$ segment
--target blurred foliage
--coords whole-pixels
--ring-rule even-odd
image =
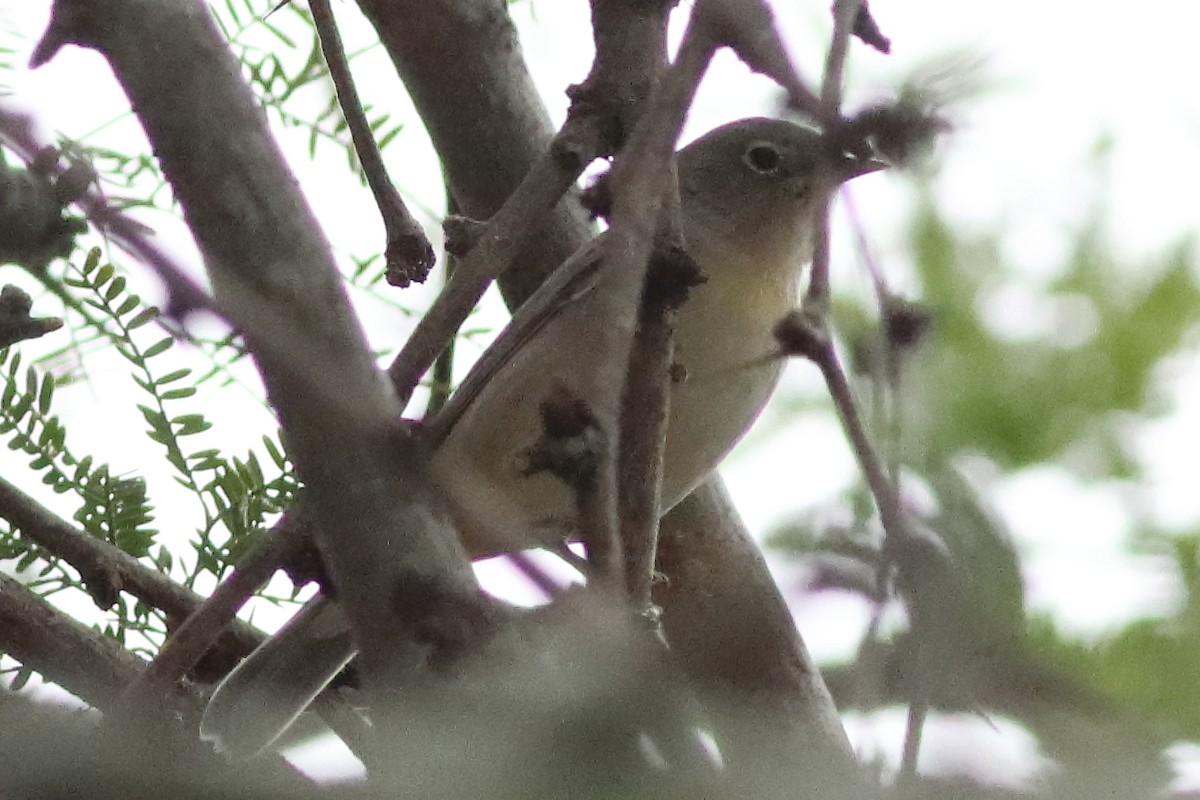
[[[829,685],[841,707],[877,708],[923,697],[943,708],[1010,715],[1026,724],[1063,770],[1055,784],[1081,779],[1080,763],[1093,764],[1085,782],[1101,788],[1112,775],[1094,769],[1097,751],[1118,754],[1124,784],[1163,788],[1169,777],[1160,753],[1173,740],[1200,740],[1200,699],[1190,684],[1200,670],[1200,531],[1132,530],[1129,541],[1172,556],[1184,594],[1176,610],[1163,618],[1137,619],[1093,642],[1071,636],[1042,616],[1026,617],[1018,553],[1000,518],[986,503],[983,489],[965,478],[961,465],[987,463],[982,472],[996,477],[1050,464],[1088,482],[1138,482],[1144,468],[1133,448],[1136,425],[1171,411],[1164,359],[1193,351],[1200,314],[1200,272],[1193,239],[1183,240],[1160,256],[1124,264],[1106,237],[1104,197],[1098,199],[1059,270],[1034,278],[1004,261],[1003,232],[969,238],[959,234],[923,188],[910,227],[910,251],[922,303],[934,321],[916,348],[890,347],[876,312],[861,299],[839,298],[839,325],[874,432],[918,517],[918,541],[928,543],[915,559],[894,553],[893,577],[908,620],[895,631],[876,623],[866,632],[854,663],[829,670]],[[769,545],[809,565],[808,592],[834,588],[859,593],[876,605],[878,622],[890,600],[880,601],[882,535],[866,488],[854,486],[829,504],[787,524],[773,534]],[[1131,508],[1135,525],[1146,516]]]
[[[1005,284],[1021,281],[1000,260],[999,239],[962,243],[926,196],[920,205],[912,229],[912,250],[925,301],[933,308],[936,321],[934,334],[906,375],[904,462],[918,468],[937,465],[958,454],[976,449],[1011,471],[1058,458],[1081,441],[1095,441],[1102,460],[1087,464],[1088,476],[1133,477],[1136,469],[1116,418],[1118,411],[1151,415],[1164,410],[1155,401],[1155,368],[1180,346],[1184,334],[1200,320],[1200,286],[1191,242],[1183,242],[1159,264],[1133,265],[1116,263],[1104,238],[1103,218],[1095,218],[1080,235],[1061,274],[1041,287],[1028,287],[1054,317],[1049,334],[1020,341],[1003,337],[987,326],[982,308],[1000,301]],[[1020,319],[1034,309],[1004,307],[996,312]],[[1082,335],[1068,329],[1084,328]]]

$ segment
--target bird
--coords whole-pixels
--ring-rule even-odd
[[[691,289],[675,320],[673,373],[684,377],[671,382],[662,477],[661,514],[677,504],[712,472],[759,416],[777,383],[784,365],[773,331],[777,322],[797,305],[801,273],[812,257],[815,216],[834,190],[845,181],[881,168],[879,161],[838,153],[818,131],[790,121],[760,117],[737,120],[708,132],[677,152],[681,228],[685,249],[703,273],[703,283]],[[572,491],[554,475],[529,473],[527,452],[541,434],[540,406],[552,384],[586,400],[598,394],[597,381],[606,380],[595,361],[594,326],[604,324],[589,301],[603,281],[620,279],[600,269],[580,272],[593,277],[574,289],[468,398],[430,457],[431,473],[448,499],[451,516],[467,551],[474,557],[562,542],[572,537],[577,505]],[[234,670],[214,691],[201,722],[201,736],[234,757],[248,757],[268,747],[352,658],[356,650],[346,621],[333,601],[318,597]],[[576,254],[561,270],[601,258],[603,234]]]

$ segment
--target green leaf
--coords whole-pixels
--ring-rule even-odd
[[[174,559],[170,551],[165,547],[160,545],[153,559],[155,564],[162,572],[166,573],[170,571],[174,563]]]
[[[155,386],[161,386],[181,379],[191,374],[190,368],[182,368],[171,372],[153,381]]]
[[[104,294],[105,298],[110,302],[116,299],[123,292],[126,285],[126,278],[123,276],[117,276],[112,282]]]
[[[156,319],[159,315],[159,310],[155,307],[151,306],[144,309],[140,312],[131,320],[127,324],[127,328],[132,331]]]
[[[166,420],[162,413],[148,406],[139,404],[137,407],[142,414],[145,420],[154,428],[166,428]]]
[[[201,414],[186,414],[172,419],[172,425],[177,426],[176,431],[176,436],[184,436],[196,434],[209,430],[212,426]]]
[[[31,365],[27,368],[25,377],[26,387],[25,393],[31,397],[36,397],[39,393],[39,376],[35,367]]]
[[[282,470],[287,468],[287,457],[279,448],[274,440],[268,436],[264,435],[262,440],[267,451],[272,460],[278,468]]]
[[[140,305],[140,297],[135,294],[129,294],[126,298],[116,310],[116,314],[119,316],[123,316],[131,312]]]
[[[74,478],[76,482],[82,482],[90,470],[93,461],[93,457],[89,455],[82,458],[76,467]]]
[[[55,381],[51,378],[47,378],[42,384],[38,396],[38,407],[41,414],[45,415],[49,413],[55,387]]]
[[[143,354],[144,359],[149,359],[157,356],[163,353],[174,345],[174,339],[171,337],[166,337],[146,349]]]

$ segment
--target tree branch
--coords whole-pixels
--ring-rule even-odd
[[[100,608],[109,608],[116,602],[118,593],[125,591],[152,607],[162,610],[171,623],[178,624],[193,612],[203,600],[201,596],[180,586],[155,569],[146,566],[114,545],[91,536],[73,526],[0,477],[0,515],[21,531],[22,536],[46,549],[50,553],[65,560],[80,573],[89,593]],[[236,622],[225,632],[221,646],[236,658],[253,650],[265,637],[247,623]]]
[[[793,764],[800,773],[813,766],[836,786],[859,786],[858,769],[824,681],[807,650],[758,549],[718,481],[710,480],[664,517],[660,528],[658,567],[669,579],[655,585],[654,599],[663,609],[663,624],[675,658],[715,714],[715,733],[726,765],[743,775],[764,764]]]
[[[536,161],[516,190],[476,236],[474,244],[458,266],[444,289],[424,315],[387,371],[402,402],[407,401],[418,382],[456,333],[459,327],[482,297],[490,282],[503,274],[519,255],[546,216],[600,150],[592,127],[587,122],[569,122],[551,143],[550,150]],[[479,148],[489,150],[505,148]]]
[[[0,573],[0,648],[24,665],[63,687],[91,705],[103,709],[113,704],[123,690],[145,667],[144,661],[120,645],[116,640],[57,611],[16,580]]]
[[[234,619],[244,603],[268,582],[289,551],[301,545],[304,533],[296,526],[280,526],[284,529],[268,534],[234,569],[170,636],[150,663],[124,691],[119,705],[133,707],[139,702],[166,692],[173,683],[185,676],[208,651]]]
[[[278,412],[289,451],[313,501],[320,545],[333,584],[361,644],[368,687],[384,689],[412,663],[425,658],[428,643],[413,641],[411,627],[422,622],[379,611],[413,585],[441,587],[425,607],[402,609],[437,616],[439,601],[475,596],[477,589],[464,551],[439,515],[423,474],[425,461],[410,438],[395,428],[402,410],[375,368],[362,331],[354,317],[327,244],[282,157],[228,47],[204,7],[198,0],[118,0],[100,8],[81,0],[57,0],[52,17],[53,38],[95,48],[106,57],[130,99],[202,253],[220,305],[243,330],[273,405]]]
[[[322,48],[355,149],[382,217],[386,233],[385,254],[387,280],[390,284],[403,288],[414,282],[423,283],[435,261],[433,249],[419,224],[411,215],[390,179],[356,89],[329,0],[310,0],[309,4]]]
[[[198,745],[193,733],[203,699],[191,685],[178,685],[164,698],[173,713],[152,718],[112,715],[124,687],[135,681],[146,665],[143,660],[106,635],[54,609],[19,582],[0,573],[0,648],[29,668],[93,706],[106,712],[105,723],[115,728],[101,733],[89,732],[92,741],[120,741],[120,747],[113,755],[138,752],[141,765],[149,763],[160,769],[192,766],[210,776],[225,774],[224,765],[206,748]],[[310,785],[282,760],[262,762],[253,777],[270,779],[293,793]],[[20,728],[23,736],[30,735],[30,728]],[[4,718],[4,725],[12,724],[11,718]],[[53,743],[57,748],[64,743],[60,740]],[[47,772],[41,776],[43,780],[52,776]]]
[[[62,319],[50,317],[35,318],[30,315],[32,300],[25,291],[14,285],[8,283],[0,292],[0,348],[9,346],[17,342],[40,337],[62,327]]]
[[[185,270],[154,241],[148,229],[111,205],[94,187],[87,185],[72,200],[78,204],[89,221],[118,247],[139,260],[154,272],[165,285],[168,295],[165,313],[170,317],[181,321],[195,311],[206,310],[222,316],[214,300]],[[64,167],[56,156],[49,164],[40,154],[54,151],[51,143],[37,140],[30,117],[0,105],[0,137],[27,164],[41,164],[50,177],[58,179],[70,172],[70,167]],[[54,37],[53,26],[43,39],[49,41]],[[35,68],[40,62],[35,57],[30,66]]]
[[[595,347],[606,356],[597,361],[616,370],[612,381],[597,381],[597,387],[611,386],[616,395],[610,402],[598,401],[596,407],[617,409],[618,419],[602,421],[619,441],[628,436],[641,436],[642,453],[622,443],[621,459],[642,457],[626,468],[644,480],[634,496],[621,496],[618,488],[630,488],[632,480],[619,481],[616,458],[603,465],[597,480],[615,500],[609,520],[592,522],[595,526],[611,525],[611,540],[618,541],[618,501],[630,527],[622,532],[635,548],[633,569],[646,573],[635,577],[638,599],[646,601],[656,535],[662,452],[665,433],[667,360],[671,352],[671,328],[665,324],[643,329],[642,347],[634,354],[647,272],[660,220],[676,217],[665,204],[674,190],[674,149],[686,114],[697,87],[717,46],[697,13],[691,19],[675,62],[666,70],[608,179],[613,198],[610,229],[603,240],[605,269],[614,278],[602,281],[589,298],[595,317],[607,321],[595,337]],[[640,400],[651,404],[642,420],[627,420],[621,412],[628,398],[648,388]],[[646,379],[646,385],[628,384],[634,355],[633,379]],[[645,340],[652,332],[660,338],[657,342]],[[637,431],[638,424],[653,427]],[[655,392],[653,378],[660,382]]]
[[[376,29],[412,99],[442,161],[448,183],[465,216],[477,219],[493,218],[536,163],[539,172],[554,171],[544,160],[557,149],[550,144],[555,132],[525,63],[517,34],[504,3],[491,0],[359,0],[359,4]],[[518,305],[589,237],[590,228],[581,207],[561,203],[553,213],[538,211],[531,235],[516,245],[516,269],[506,271],[499,283],[510,308]],[[558,145],[574,152],[583,167],[602,151],[594,131],[583,136],[578,130],[565,141],[560,133]],[[565,180],[568,189],[578,172]],[[571,138],[583,146],[568,145]]]

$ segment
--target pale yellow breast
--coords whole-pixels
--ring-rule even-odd
[[[447,490],[467,548],[476,555],[551,541],[572,534],[576,512],[572,495],[562,483],[549,475],[524,475],[525,451],[540,437],[539,405],[557,384],[580,397],[609,396],[603,389],[623,380],[623,370],[599,361],[595,330],[612,323],[599,318],[585,296],[569,304],[511,359],[466,411],[433,456],[433,470]],[[762,270],[762,246],[731,252],[697,237],[692,252],[708,276],[708,282],[695,290],[678,314],[675,359],[687,376],[673,386],[664,467],[663,510],[677,503],[714,468],[762,410],[778,378],[782,362],[773,356],[772,326],[795,302],[794,269]],[[593,407],[600,419],[616,419],[617,408]]]
[[[675,361],[682,366],[687,378],[673,389],[664,475],[663,503],[669,509],[710,473],[753,423],[771,395],[783,367],[772,333],[775,323],[795,305],[799,262],[790,270],[764,268],[754,249],[732,252],[722,247],[707,246],[701,238],[691,245],[694,256],[708,275],[707,283],[697,288],[679,313],[675,338]]]

